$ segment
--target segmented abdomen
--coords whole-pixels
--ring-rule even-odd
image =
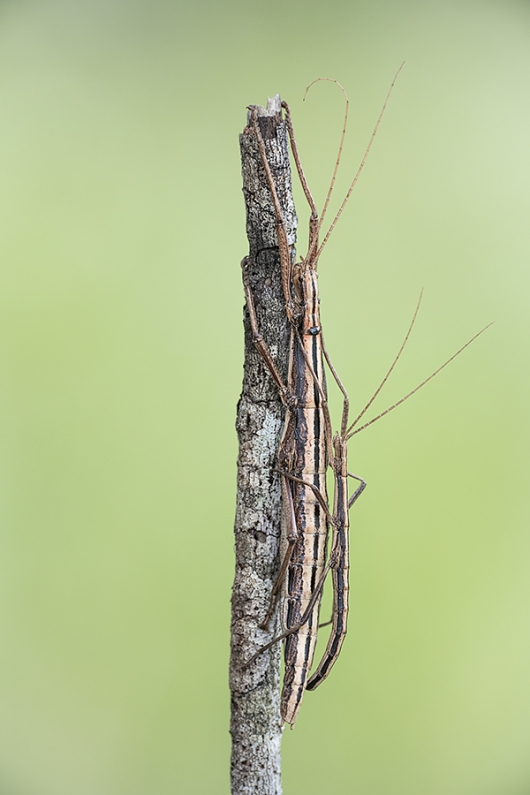
[[[323,405],[326,386],[323,365],[316,285],[316,274],[311,273],[312,303],[304,315],[299,338],[294,338],[290,366],[290,383],[294,385],[297,398],[297,407],[290,418],[294,425],[292,436],[293,441],[291,474],[317,487],[326,502],[327,437]],[[324,570],[328,529],[326,515],[314,491],[310,487],[291,481],[298,536],[288,569],[283,602],[283,625],[286,630],[299,624],[308,606]],[[285,668],[281,700],[281,713],[284,720],[292,725],[296,719],[315,652],[321,598],[320,594],[307,621],[294,633],[285,639]]]
[[[348,506],[347,475],[346,471],[336,476],[335,483],[335,502],[337,525],[335,530],[337,561],[337,565],[332,568],[333,589],[334,597],[332,627],[325,652],[317,668],[307,683],[306,689],[313,690],[326,678],[338,657],[347,631],[347,621],[349,605],[349,529]],[[344,457],[343,461],[345,470],[346,461]]]

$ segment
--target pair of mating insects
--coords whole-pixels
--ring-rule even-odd
[[[285,663],[281,700],[281,717],[293,727],[305,690],[314,690],[326,678],[338,657],[346,634],[349,596],[349,510],[366,486],[364,479],[348,471],[347,448],[349,439],[408,399],[454,359],[486,329],[480,331],[430,376],[399,401],[364,425],[358,424],[383,387],[399,359],[413,327],[421,300],[421,296],[405,338],[391,366],[374,394],[360,414],[350,425],[348,396],[325,348],[320,319],[317,273],[319,257],[347,202],[363,168],[402,64],[392,82],[363,158],[351,185],[323,241],[319,245],[319,235],[331,197],[341,157],[348,116],[348,99],[342,87],[346,102],[344,121],[337,159],[323,210],[319,216],[302,168],[294,134],[289,106],[282,101],[293,156],[301,184],[310,208],[308,253],[305,258],[293,265],[285,224],[259,123],[257,108],[250,106],[249,131],[255,135],[274,209],[285,309],[290,328],[289,359],[287,382],[283,380],[268,347],[260,333],[245,258],[242,263],[244,288],[253,341],[278,388],[280,397],[287,411],[278,452],[278,470],[281,477],[283,553],[278,574],[273,585],[267,615],[259,627],[267,629],[282,591],[282,633],[257,651],[245,664],[250,665],[264,652],[283,639]],[[326,649],[315,671],[310,675],[316,645],[323,586],[330,571],[333,585],[333,609],[330,634]],[[327,396],[324,361],[343,396],[343,405],[340,430],[333,434]],[[328,500],[326,478],[328,467],[333,471],[334,493],[332,509]],[[350,497],[348,488],[348,478],[356,480],[357,487]],[[328,552],[328,533],[332,532]]]

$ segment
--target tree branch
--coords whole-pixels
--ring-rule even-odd
[[[245,355],[243,389],[238,406],[237,427],[239,441],[237,502],[235,525],[236,567],[232,598],[231,653],[230,670],[232,755],[231,766],[231,795],[281,795],[280,748],[282,725],[279,708],[280,664],[280,643],[245,669],[243,665],[257,649],[278,634],[279,616],[274,616],[267,631],[257,628],[267,612],[271,588],[279,567],[281,520],[280,483],[276,471],[278,446],[285,414],[276,386],[252,342],[247,308],[245,307]],[[281,282],[274,209],[254,134],[248,126],[240,137],[242,169],[249,247],[247,266],[260,332],[268,346],[283,380],[287,378],[289,331]],[[281,119],[280,98],[278,94],[265,108],[258,107],[258,117],[294,257],[297,221],[293,202],[286,125]]]

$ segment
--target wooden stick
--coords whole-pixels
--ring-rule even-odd
[[[273,616],[266,631],[258,627],[280,564],[280,537],[281,497],[280,474],[276,471],[278,445],[286,414],[278,389],[253,341],[248,312],[245,316],[245,358],[243,388],[238,408],[237,427],[239,440],[238,487],[235,529],[236,568],[232,599],[231,651],[230,670],[232,756],[231,763],[231,795],[281,795],[280,750],[282,723],[280,716],[280,644],[249,669],[243,665],[248,656],[279,633],[278,615]],[[245,130],[240,137],[244,194],[246,207],[249,248],[246,272],[252,291],[260,333],[273,355],[280,379],[286,382],[290,328],[287,320],[276,229],[276,216],[255,136]],[[268,149],[289,246],[295,243],[297,222],[292,195],[286,127],[280,116],[281,104],[279,95],[258,111],[261,134]]]

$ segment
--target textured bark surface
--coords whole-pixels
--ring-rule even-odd
[[[277,465],[277,451],[285,414],[275,385],[252,342],[247,310],[245,306],[245,353],[244,376],[236,424],[239,439],[238,486],[235,526],[236,567],[232,598],[231,654],[230,669],[232,757],[231,762],[231,795],[281,795],[280,748],[282,725],[280,714],[280,643],[264,654],[247,668],[240,665],[279,631],[278,618],[273,619],[267,632],[257,626],[266,614],[271,587],[279,566],[281,512],[279,476],[274,470]],[[255,138],[247,127],[240,137],[243,183],[247,217],[247,233],[249,244],[248,269],[260,330],[285,380],[287,373],[289,332],[281,283],[274,210]],[[258,108],[260,125],[283,212],[289,243],[294,248],[297,223],[292,194],[286,126],[281,120],[280,97],[276,96],[265,108]]]

